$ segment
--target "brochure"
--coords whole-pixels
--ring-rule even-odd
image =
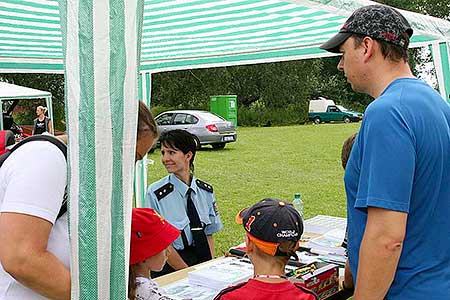
[[[219,290],[245,281],[249,279],[253,276],[253,266],[248,259],[237,258],[231,257],[227,257],[220,261],[213,264],[208,264],[188,273],[188,279],[190,284],[209,287],[209,288]]]
[[[209,300],[213,299],[218,294],[220,290],[216,290],[203,286],[199,286],[190,284],[187,279],[184,279],[168,285],[164,286],[164,289],[167,294],[176,299],[183,300],[191,299],[194,300]]]

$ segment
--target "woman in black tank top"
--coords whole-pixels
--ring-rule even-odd
[[[51,127],[50,119],[44,115],[46,114],[47,108],[42,106],[38,106],[36,109],[36,113],[37,117],[34,121],[34,126],[32,134],[34,135],[41,134],[45,132],[49,132],[50,133],[52,132]]]

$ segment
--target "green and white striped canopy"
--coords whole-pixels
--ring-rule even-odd
[[[150,101],[151,73],[172,70],[248,64],[301,59],[330,55],[317,47],[337,32],[350,13],[358,7],[373,3],[365,0],[295,0],[287,1],[265,0],[0,0],[0,72],[7,73],[65,73],[66,116],[69,136],[69,209],[71,253],[72,300],[126,299],[130,232],[132,187],[137,120],[137,99]],[[440,62],[436,67],[440,84],[450,91],[449,57],[450,23],[439,19],[403,11],[415,30],[411,47],[430,45],[435,59]],[[139,194],[145,191],[145,181],[140,181]],[[440,94],[447,95],[446,89],[442,89]],[[138,92],[138,79],[142,83]],[[145,174],[145,169],[139,168],[141,173]]]
[[[357,7],[372,3],[368,1],[331,0],[289,1],[263,0],[145,0],[142,38],[141,43],[141,71],[153,73],[163,71],[206,67],[235,65],[310,58],[329,55],[318,48],[319,45],[336,33],[350,13]],[[40,72],[63,73],[62,33],[61,35],[58,0],[0,0],[0,72]],[[404,12],[416,32],[410,47],[416,47],[441,41],[450,40],[450,22],[414,13]]]

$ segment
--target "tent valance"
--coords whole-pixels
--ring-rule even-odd
[[[16,85],[4,82],[0,82],[0,100],[17,99],[25,99],[42,98],[51,97],[51,93],[49,92]]]

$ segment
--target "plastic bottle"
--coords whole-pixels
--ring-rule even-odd
[[[303,218],[303,212],[304,204],[301,198],[301,194],[297,193],[294,195],[294,199],[292,203],[294,207],[299,213]]]

